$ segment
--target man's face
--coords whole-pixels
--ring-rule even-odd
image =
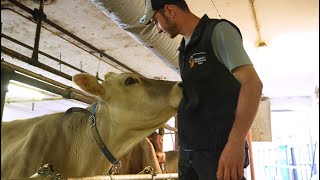
[[[168,34],[170,38],[173,38],[177,36],[178,34],[176,26],[176,23],[174,22],[172,17],[170,17],[170,14],[164,9],[160,9],[162,10],[157,10],[154,14],[151,20],[155,25],[159,33],[163,32]]]

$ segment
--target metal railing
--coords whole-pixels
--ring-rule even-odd
[[[256,178],[260,180],[310,180],[312,176],[318,174],[317,170],[319,167],[319,160],[315,161],[316,153],[315,155],[317,144],[315,143],[313,144],[305,144],[290,146],[285,145],[281,145],[270,147],[266,149],[259,150],[254,152],[255,164]]]

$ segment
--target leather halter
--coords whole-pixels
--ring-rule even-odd
[[[98,131],[96,124],[96,109],[97,103],[94,103],[93,106],[92,112],[91,112],[88,110],[83,108],[75,107],[69,108],[66,112],[66,114],[68,114],[72,112],[83,112],[88,114],[88,112],[90,116],[89,119],[90,127],[94,136],[96,142],[103,153],[108,160],[116,167],[120,167],[121,163],[120,161],[113,156],[102,140]]]

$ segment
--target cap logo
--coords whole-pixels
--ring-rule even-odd
[[[138,21],[142,24],[144,24],[146,20],[147,16],[145,15]]]

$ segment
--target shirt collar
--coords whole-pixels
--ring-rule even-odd
[[[189,46],[194,43],[198,41],[200,38],[205,27],[205,26],[208,22],[210,20],[208,16],[206,15],[207,14],[203,15],[193,32],[190,40],[187,46]],[[185,39],[184,36],[181,42],[180,46],[178,50],[181,51],[181,50],[185,49]]]

